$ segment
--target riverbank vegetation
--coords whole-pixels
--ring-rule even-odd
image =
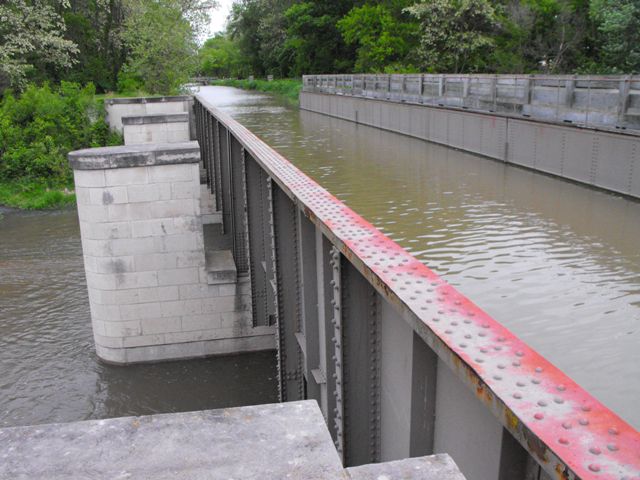
[[[226,31],[205,43],[199,54],[200,73],[207,76],[245,78],[249,75],[285,78],[317,73],[384,73],[407,72],[444,73],[572,73],[615,74],[640,72],[640,2],[635,0],[329,0],[320,2],[307,0],[238,0],[233,4]]]
[[[120,140],[106,128],[99,97],[111,95],[163,95],[181,93],[184,84],[195,74],[232,79],[254,77],[262,80],[227,81],[229,85],[276,93],[291,99],[297,98],[301,74],[379,72],[496,73],[640,73],[640,0],[234,0],[225,30],[200,45],[217,5],[216,0],[3,0],[0,5],[0,202],[26,206],[67,202],[51,192],[58,192],[66,198],[72,180],[65,156],[70,149],[111,144]],[[267,75],[290,80],[263,81]],[[48,200],[33,201],[38,196]]]
[[[25,208],[43,208],[73,202],[73,197],[69,194],[73,185],[72,173],[66,158],[69,151],[82,148],[119,144],[122,140],[120,135],[110,130],[105,120],[103,103],[95,98],[95,89],[91,83],[84,88],[74,83],[62,82],[58,87],[52,87],[46,84],[41,87],[30,85],[18,96],[7,92],[0,102],[0,204]]]
[[[6,0],[0,3],[0,204],[25,208],[42,208],[73,203],[72,176],[66,157],[70,150],[122,143],[121,136],[110,131],[104,118],[103,97],[124,96],[180,93],[197,67],[198,39],[208,24],[210,10],[217,5],[214,0]]]
[[[301,79],[278,79],[271,81],[256,79],[257,80],[241,79],[223,79],[214,81],[212,85],[218,85],[229,86],[248,90],[252,90],[275,94],[280,96],[292,103],[297,104],[299,95],[302,88],[302,83]]]

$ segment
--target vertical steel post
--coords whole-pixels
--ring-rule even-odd
[[[375,462],[379,459],[379,436],[380,430],[379,399],[379,323],[375,291],[369,282],[347,261],[343,259],[341,267],[341,314],[342,321],[341,332],[344,441],[345,464],[351,466]]]
[[[302,372],[302,354],[295,334],[301,331],[301,300],[297,229],[297,208],[290,199],[277,185],[272,185],[272,209],[276,281],[274,290],[277,298],[277,318],[280,341],[281,381],[284,401],[300,400],[305,398],[305,387]]]
[[[332,341],[334,345],[332,358],[334,367],[333,377],[335,386],[334,393],[334,424],[336,449],[344,464],[345,459],[344,388],[343,357],[342,308],[342,279],[341,270],[342,264],[341,255],[337,247],[331,249],[331,259],[330,264],[332,268],[331,292],[330,292],[333,315],[332,321],[333,327],[333,334]]]
[[[307,385],[306,398],[315,399],[322,408],[321,388],[326,385],[326,378],[325,369],[320,367],[319,316],[318,306],[319,302],[318,293],[318,276],[316,270],[316,233],[314,224],[306,218],[301,210],[297,209],[297,217],[298,259],[301,296],[300,301],[301,305],[299,330],[295,333],[303,356],[303,370]],[[326,418],[326,401],[322,410]]]

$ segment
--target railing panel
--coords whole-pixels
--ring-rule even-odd
[[[511,75],[396,74],[390,75],[372,74],[368,75],[324,75],[303,77],[303,91],[383,99],[399,102],[407,102],[496,112],[519,117],[523,115],[545,121],[568,122],[580,125],[599,127],[613,127],[640,130],[640,76],[623,76],[529,75],[525,76]]]
[[[428,452],[433,434],[433,450],[447,449],[472,479],[505,480],[515,472],[523,478],[604,479],[610,480],[633,479],[640,471],[640,434],[518,338],[404,250],[373,227],[234,120],[199,97],[199,101],[243,147],[265,173],[268,197],[270,242],[273,262],[271,286],[279,333],[278,366],[282,400],[305,397],[301,347],[294,334],[303,330],[300,321],[307,307],[301,298],[301,264],[305,279],[312,264],[303,251],[313,252],[309,227],[298,214],[300,210],[315,227],[316,279],[319,324],[324,310],[326,339],[335,338],[326,348],[329,427],[336,443],[347,464],[364,463],[388,455],[400,455],[407,451],[407,432],[389,425],[389,410],[396,399],[402,410],[398,419],[410,413],[409,454]],[[410,343],[405,328],[384,330],[401,318],[413,333],[411,373],[402,372],[400,378],[385,380],[399,371],[393,345],[403,348]],[[415,423],[423,424],[432,408],[436,410],[433,428],[415,429]],[[403,443],[393,452],[393,435]],[[404,389],[384,396],[385,388]],[[326,320],[332,319],[333,336]],[[386,344],[393,353],[384,354]]]

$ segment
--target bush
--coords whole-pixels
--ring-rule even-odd
[[[83,88],[74,83],[62,82],[58,88],[52,88],[46,84],[41,87],[30,85],[19,98],[9,93],[0,102],[0,181],[5,182],[28,181],[42,181],[49,185],[67,185],[71,183],[72,173],[67,161],[67,152],[77,149],[121,143],[118,135],[111,133],[104,119],[104,108],[94,99],[95,88],[91,84]]]

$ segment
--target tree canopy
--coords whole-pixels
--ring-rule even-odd
[[[381,72],[410,72],[419,71],[449,73],[640,73],[640,0],[328,0],[324,1],[298,0],[236,0],[228,20],[228,29],[221,35],[226,39],[225,50],[233,61],[229,69],[213,68],[201,58],[200,72],[217,76],[272,75],[284,77],[306,73]],[[229,54],[235,47],[237,54]]]

